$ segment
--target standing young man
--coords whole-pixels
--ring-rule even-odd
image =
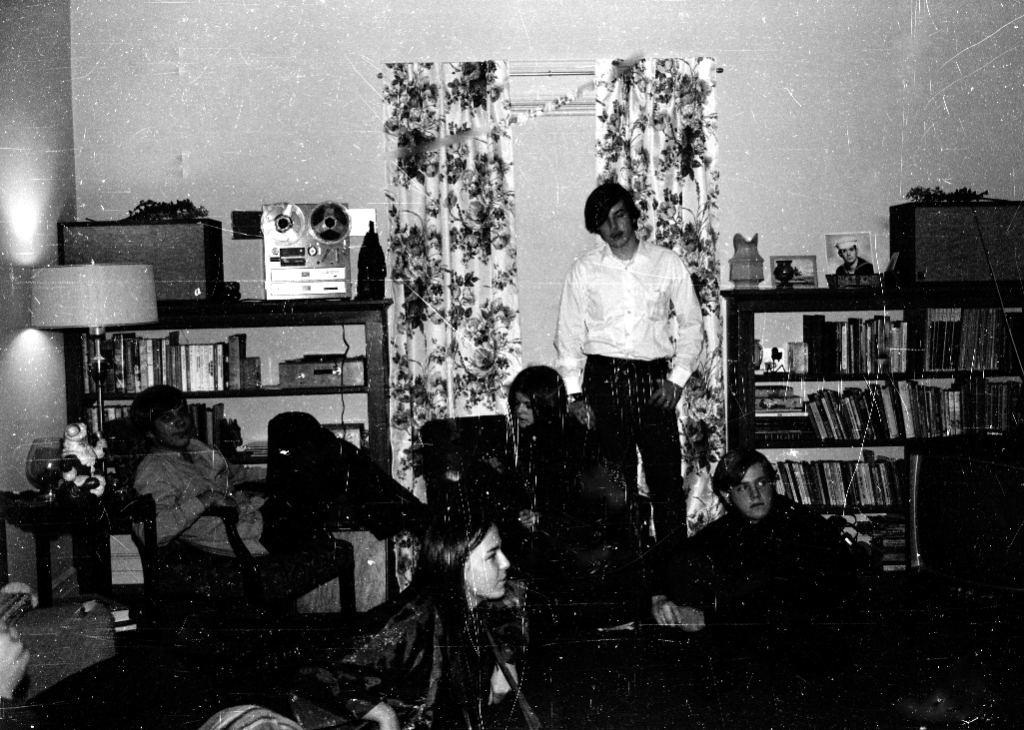
[[[635,495],[636,452],[639,448],[654,512],[655,527],[661,537],[685,523],[685,496],[682,489],[681,458],[676,406],[695,367],[703,339],[701,311],[690,274],[681,257],[668,248],[638,240],[637,233],[638,210],[629,191],[611,181],[595,188],[585,204],[585,224],[588,232],[599,234],[605,245],[576,259],[564,282],[556,334],[557,368],[565,381],[572,414],[597,433],[603,457],[620,466],[630,488]]]

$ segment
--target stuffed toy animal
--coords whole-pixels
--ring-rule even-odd
[[[98,497],[103,494],[106,484],[103,461],[106,451],[106,440],[100,437],[90,440],[88,432],[84,423],[72,423],[67,425],[64,432],[62,456],[62,479],[69,488],[70,497],[77,498],[87,493]]]

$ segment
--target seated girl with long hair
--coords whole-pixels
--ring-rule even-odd
[[[602,566],[607,568],[610,546],[630,542],[628,509],[625,486],[620,474],[600,456],[592,429],[569,413],[565,385],[559,373],[548,366],[530,366],[521,370],[510,385],[508,399],[513,458],[512,490],[520,502],[519,522],[528,532],[516,554],[518,567],[531,577],[561,581],[568,576],[588,574]]]
[[[488,706],[499,703],[511,690],[507,676],[515,682],[514,656],[525,644],[526,634],[523,614],[506,577],[510,564],[502,551],[501,537],[492,519],[468,503],[464,509],[450,510],[438,516],[425,535],[411,586],[395,599],[373,610],[368,617],[369,629],[343,657],[328,668],[306,668],[299,674],[293,711],[302,725],[304,713],[327,711],[356,726],[360,720],[376,721],[380,728],[485,728]]]
[[[567,505],[577,501],[574,485],[583,461],[586,435],[579,423],[568,415],[566,390],[562,378],[554,369],[544,366],[529,366],[519,372],[509,387],[508,406],[513,454],[514,482],[521,509],[518,516],[524,528],[534,528],[540,521],[543,513],[564,512]]]

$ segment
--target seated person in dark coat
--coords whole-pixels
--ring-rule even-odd
[[[527,575],[561,580],[565,576],[591,572],[607,557],[605,553],[609,545],[628,542],[630,537],[624,480],[616,480],[608,464],[600,461],[592,432],[569,414],[565,387],[559,372],[546,366],[532,366],[522,369],[509,388],[509,407],[512,448],[509,491],[513,499],[519,524],[510,527],[527,529],[525,537],[520,529],[506,529],[518,560]]]
[[[452,508],[440,513],[425,534],[412,584],[407,590],[365,615],[365,628],[349,650],[324,666],[310,666],[300,671],[294,688],[299,699],[292,705],[303,727],[329,727],[305,722],[327,711],[337,716],[329,728],[372,728],[374,720],[380,729],[415,728],[462,728],[472,730],[490,726],[488,707],[502,701],[517,680],[515,659],[526,646],[526,630],[521,591],[506,578],[510,563],[503,553],[501,534],[485,509],[466,500],[462,509]],[[500,714],[515,713],[515,709],[506,707]]]
[[[727,506],[727,515],[712,523],[666,558],[660,593],[652,597],[652,613],[658,624],[679,626],[690,633],[715,625],[745,643],[740,627],[753,629],[750,637],[766,649],[793,649],[796,642],[820,643],[824,637],[817,633],[811,642],[812,627],[842,629],[846,612],[856,604],[855,561],[840,532],[821,516],[775,491],[777,473],[764,454],[748,448],[727,452],[713,475],[713,488]],[[829,651],[836,647],[831,636]]]

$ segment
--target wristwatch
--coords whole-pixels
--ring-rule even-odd
[[[572,404],[583,399],[583,393],[576,393],[568,396],[567,399],[568,404]]]

